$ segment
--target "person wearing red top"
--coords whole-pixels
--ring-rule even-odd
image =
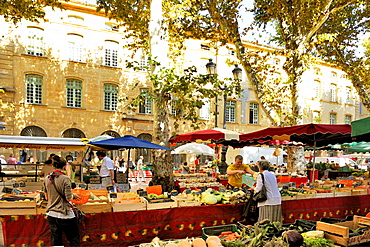
[[[197,156],[194,162],[196,170],[195,172],[198,173],[200,172],[200,163],[199,156]]]

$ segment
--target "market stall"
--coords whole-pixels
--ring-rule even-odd
[[[80,230],[82,246],[99,246],[118,245],[122,246],[135,245],[142,243],[149,242],[156,236],[162,239],[177,239],[200,236],[202,227],[209,226],[224,225],[237,222],[241,219],[241,215],[244,204],[234,205],[215,205],[192,207],[179,207],[167,209],[124,212],[103,213],[89,214],[82,225]],[[301,219],[318,220],[323,217],[343,218],[348,215],[366,215],[370,210],[370,196],[353,196],[351,197],[323,198],[310,199],[295,201],[283,201],[282,206],[284,219],[284,223],[288,223],[293,222],[297,219]],[[48,225],[44,215],[21,215],[15,216],[7,215],[2,217],[2,224],[4,236],[5,246],[9,246],[13,244],[16,246],[27,245],[33,246],[50,245],[50,238]]]

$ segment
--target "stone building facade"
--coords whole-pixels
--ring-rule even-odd
[[[132,53],[125,48],[126,41],[122,37],[122,28],[101,13],[97,13],[94,6],[71,1],[64,3],[66,11],[46,9],[46,21],[38,23],[23,21],[17,26],[0,20],[0,87],[4,92],[0,94],[2,102],[13,104],[13,109],[5,108],[1,110],[0,119],[6,129],[0,129],[0,135],[27,135],[57,137],[91,138],[104,134],[108,134],[116,137],[130,134],[150,141],[153,128],[153,112],[149,101],[135,112],[130,112],[124,109],[119,101],[120,97],[137,95],[140,91],[148,88],[145,69],[146,57],[138,53],[131,58]],[[305,74],[305,82],[300,91],[300,104],[303,108],[303,123],[348,123],[360,117],[358,96],[343,72],[339,69],[325,64],[318,64]],[[227,107],[227,129],[246,133],[270,126],[247,80],[242,81],[243,96],[238,99],[228,99],[226,103]],[[227,65],[226,60],[237,60],[234,51],[228,47],[210,48],[205,41],[189,40],[185,42],[187,48],[181,63],[176,65],[180,69],[195,65],[202,73],[206,73],[205,65],[210,58],[217,63],[218,74],[221,78],[232,77],[232,68]],[[204,128],[222,127],[223,120],[223,100],[219,100],[217,124],[214,117],[215,103],[209,102],[200,112],[201,119],[205,124]],[[134,72],[125,68],[125,61],[131,59],[140,61],[144,71]],[[186,124],[176,130],[179,134],[192,131]],[[271,61],[278,65],[283,63],[283,57]],[[261,48],[245,42],[252,50]],[[139,87],[133,90],[131,85],[139,81]]]

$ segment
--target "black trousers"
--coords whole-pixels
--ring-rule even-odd
[[[63,242],[62,239],[63,233],[65,234],[70,246],[80,246],[80,237],[78,227],[78,223],[76,218],[68,219],[62,219],[49,216],[47,217],[51,233],[51,245],[56,246],[63,246]]]

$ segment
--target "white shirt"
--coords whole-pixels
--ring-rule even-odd
[[[141,157],[137,162],[137,168],[138,170],[142,170],[143,160]]]
[[[0,163],[3,164],[7,164],[7,161],[5,159],[1,158],[0,159]]]
[[[267,200],[263,202],[258,202],[258,207],[264,206],[267,205],[280,205],[281,203],[281,195],[279,191],[277,182],[276,178],[274,174],[270,172],[265,170],[266,171],[263,171],[265,185],[267,193]],[[262,188],[262,184],[263,184],[262,178],[260,174],[258,174],[256,187],[255,188],[255,192],[259,192]]]
[[[100,170],[100,174],[99,172],[100,177],[107,177],[111,176],[110,171],[110,170],[114,170],[114,164],[112,160],[109,157],[105,156],[102,160],[102,164]]]

